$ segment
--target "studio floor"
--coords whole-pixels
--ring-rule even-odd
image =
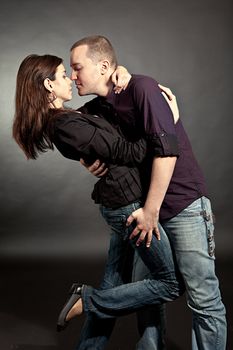
[[[73,350],[75,346],[85,316],[73,320],[65,331],[60,333],[56,333],[56,322],[59,311],[64,302],[70,286],[73,281],[82,282],[96,286],[101,279],[104,263],[104,259],[83,260],[69,259],[25,259],[2,259],[0,266],[1,279],[0,292],[0,350]],[[190,312],[186,306],[184,297],[167,305],[167,350],[191,350],[190,341],[191,316]],[[233,349],[233,311],[232,302],[233,290],[232,275],[233,261],[218,259],[216,263],[217,271],[221,286],[222,296],[227,309],[228,327],[228,350]],[[134,350],[138,337],[134,315],[130,315],[118,319],[114,332],[106,350]]]

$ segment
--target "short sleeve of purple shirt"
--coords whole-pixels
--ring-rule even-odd
[[[140,118],[143,118],[143,124],[145,137],[148,141],[149,146],[154,156],[179,156],[179,150],[174,121],[172,112],[167,102],[162,94],[157,82],[153,79],[149,77],[136,75],[138,76],[133,76],[131,84],[131,93],[135,104],[139,110]]]

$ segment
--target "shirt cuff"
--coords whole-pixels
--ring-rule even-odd
[[[148,144],[149,151],[152,152],[153,156],[158,157],[163,157],[174,156],[178,157],[179,155],[179,148],[178,141],[176,135],[172,134],[168,134],[164,132],[156,134],[148,135],[146,137]]]

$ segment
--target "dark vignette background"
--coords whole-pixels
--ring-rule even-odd
[[[90,196],[95,179],[77,163],[64,159],[57,151],[44,154],[36,161],[27,161],[12,139],[11,130],[13,115],[16,72],[22,59],[30,53],[50,53],[63,57],[69,75],[69,49],[73,42],[86,35],[99,34],[107,36],[112,42],[118,54],[119,63],[125,65],[130,72],[150,75],[171,88],[178,98],[181,116],[192,142],[195,153],[205,174],[216,218],[217,270],[225,303],[228,309],[229,337],[228,349],[232,349],[232,297],[231,277],[233,242],[231,225],[232,215],[232,131],[231,90],[233,53],[232,36],[232,0],[198,0],[194,1],[176,0],[113,1],[101,0],[72,0],[60,1],[8,0],[0,3],[0,38],[1,42],[0,59],[0,124],[1,190],[0,253],[1,258],[0,311],[0,347],[4,350],[13,348],[21,350],[57,349],[64,350],[72,349],[83,320],[76,321],[65,334],[57,335],[54,330],[57,314],[72,280],[77,280],[96,285],[100,279],[108,244],[108,230]],[[190,316],[183,299],[168,306],[168,349],[190,350]],[[108,349],[134,349],[134,340],[137,336],[134,318],[130,316],[119,320]],[[71,106],[76,108],[94,96],[79,98],[74,89],[74,97]]]

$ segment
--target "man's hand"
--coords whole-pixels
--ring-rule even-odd
[[[157,85],[160,87],[160,88],[164,97],[166,100],[173,114],[174,122],[176,124],[179,118],[179,111],[176,99],[176,97],[169,88],[165,87],[160,84]]]
[[[131,76],[130,74],[125,67],[121,66],[117,66],[116,70],[113,72],[112,77],[112,81],[114,85],[115,85],[114,90],[116,94],[119,94],[121,91],[126,89],[131,78]]]
[[[104,163],[100,163],[102,162],[98,159],[92,164],[90,165],[86,163],[85,162],[81,157],[80,162],[81,164],[86,167],[86,169],[90,172],[95,176],[100,177],[104,176],[107,173],[108,169],[107,167],[106,169],[106,164]]]
[[[146,247],[150,247],[152,239],[152,236],[154,233],[158,240],[160,240],[160,233],[158,227],[158,220],[159,214],[155,214],[149,211],[148,211],[144,208],[140,208],[135,211],[128,217],[126,225],[129,226],[135,219],[137,223],[137,225],[135,229],[134,229],[129,238],[132,239],[136,236],[140,235],[139,236],[137,240],[136,245],[139,246],[145,239],[146,237]]]

